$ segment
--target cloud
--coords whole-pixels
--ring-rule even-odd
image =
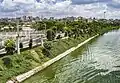
[[[111,1],[111,2],[107,4],[107,6],[115,9],[120,9],[120,1],[118,0],[115,0]]]
[[[88,4],[95,3],[108,2],[113,0],[72,0],[73,2],[73,4],[80,4],[78,5],[83,4]]]
[[[0,14],[1,18],[3,16],[14,16],[16,14],[19,16],[26,15],[30,15],[39,16],[37,15],[41,16],[41,15],[49,17],[52,16],[58,17],[71,16],[79,16],[90,17],[94,17],[103,18],[103,15],[104,11],[108,12],[105,14],[107,14],[107,18],[112,18],[110,17],[115,18],[120,16],[116,14],[118,13],[112,13],[115,12],[120,9],[120,1],[118,0],[0,0]]]
[[[120,9],[120,3],[111,3],[107,4],[107,6],[118,9]]]
[[[0,3],[4,2],[2,1],[4,0],[0,0]]]
[[[27,1],[29,0],[13,0],[15,1],[9,0],[4,0],[0,5],[0,12],[2,13],[6,13],[17,12],[18,14],[18,11],[21,15],[21,11],[23,13],[28,13],[33,12],[37,14],[39,13],[40,14],[45,14],[43,15],[50,14],[50,12],[52,16],[52,14],[54,15],[59,13],[63,14],[61,13],[65,13],[66,10],[64,9],[67,9],[70,5],[72,2],[69,0],[59,1],[61,0],[42,0],[38,2],[39,1],[31,0]]]

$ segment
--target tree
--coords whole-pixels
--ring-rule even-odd
[[[20,42],[20,48],[23,48],[23,44],[24,43]]]
[[[58,33],[60,31],[64,31],[64,26],[65,26],[64,22],[56,22],[55,25],[57,28]]]
[[[47,39],[50,41],[54,40],[55,36],[55,34],[53,30],[49,29],[47,32]]]
[[[47,50],[51,50],[52,46],[51,43],[44,43],[44,48],[49,49]]]
[[[13,54],[15,50],[15,41],[13,39],[9,39],[5,41],[5,49],[8,54]]]
[[[3,60],[3,64],[7,67],[11,67],[13,65],[11,64],[12,60],[8,57],[5,57],[1,60]]]
[[[29,47],[31,50],[33,42],[33,41],[34,40],[30,39],[29,43]]]
[[[42,50],[43,54],[47,56],[48,58],[51,54],[50,51],[52,47],[51,43],[44,43],[44,48]]]

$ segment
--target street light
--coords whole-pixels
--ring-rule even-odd
[[[106,12],[104,12],[104,19],[106,19],[106,14],[105,16]]]
[[[16,17],[16,13],[15,15],[16,20],[17,22],[17,26],[16,24],[17,28],[17,54],[20,54],[20,50],[19,41],[19,19],[18,21]]]
[[[19,41],[20,40],[19,37],[20,37],[19,34],[19,25],[18,27],[19,22],[17,22],[17,53],[20,54],[20,50]]]
[[[45,29],[44,33],[46,37],[46,23],[44,23]]]
[[[41,35],[41,46],[44,47],[43,35]],[[43,22],[45,27],[45,32],[44,30],[45,37],[47,35],[46,32],[46,23]]]

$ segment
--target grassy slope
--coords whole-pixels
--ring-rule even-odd
[[[84,38],[82,37],[76,38],[78,39],[71,38],[57,41],[57,42],[52,43],[52,49],[50,51],[53,57],[54,57],[60,54],[61,53],[65,52],[66,50],[71,48],[72,47],[76,46],[80,43],[88,38],[87,36],[84,36]]]
[[[23,52],[19,55],[15,54],[11,56],[5,56],[8,57],[12,60],[11,62],[11,66],[7,67],[3,64],[2,57],[0,60],[0,83],[4,83],[9,79],[12,77],[13,77],[28,71],[36,67],[49,60],[51,59],[42,54],[42,50],[41,50],[42,48],[40,46],[35,48],[34,49],[25,51]],[[81,37],[76,39],[72,38],[61,40],[55,42],[51,42],[52,44],[52,50],[51,48],[50,52],[52,56],[52,58],[56,56],[61,53],[62,53],[66,50],[74,46],[75,46],[89,37],[85,36],[83,37],[85,38]],[[5,58],[4,56],[3,58]]]
[[[41,47],[37,47],[37,48],[30,50],[22,52],[21,55],[13,54],[15,55],[9,56],[5,56],[8,57],[11,59],[11,65],[6,67],[3,63],[2,58],[0,60],[0,83],[5,83],[6,81],[7,80],[12,77],[15,76],[16,76],[25,72],[29,71],[31,69],[36,68],[34,67],[38,66],[44,62],[45,62],[50,59],[48,58],[43,55],[42,54],[40,48]],[[4,56],[3,58],[5,58]]]

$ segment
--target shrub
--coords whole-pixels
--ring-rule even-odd
[[[52,47],[51,43],[44,43],[44,48],[50,50]]]
[[[5,41],[5,49],[8,54],[13,54],[15,50],[15,41],[13,39],[9,39]]]
[[[42,53],[48,57],[52,56],[51,55],[50,51],[52,47],[51,43],[44,43],[44,48],[42,49]]]
[[[20,43],[20,48],[23,48],[23,43]]]
[[[10,67],[11,65],[11,59],[8,57],[6,57],[2,59],[3,61],[3,63],[6,67]]]
[[[44,48],[43,50],[42,48],[42,53],[48,57],[52,56],[51,55],[50,51],[48,49]]]
[[[33,40],[31,39],[30,38],[29,45],[30,50],[32,47]]]
[[[47,32],[47,39],[50,41],[54,40],[55,36],[55,34],[53,30],[49,29]]]

